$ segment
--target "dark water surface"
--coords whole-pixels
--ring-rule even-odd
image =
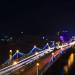
[[[75,49],[70,49],[70,50],[59,58],[52,66],[48,69],[44,75],[75,75]],[[74,61],[72,65],[69,69],[67,73],[64,72],[64,66],[68,64],[68,59],[71,53],[74,53]]]

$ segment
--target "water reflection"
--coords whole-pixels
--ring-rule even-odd
[[[64,73],[67,74],[68,72],[68,66],[66,64],[63,69],[64,69]]]
[[[61,73],[61,75],[68,75],[68,73],[74,62],[74,53],[71,53],[67,61],[67,62],[66,66],[65,64]]]
[[[68,67],[70,68],[72,65],[74,61],[74,53],[71,53],[68,60]]]

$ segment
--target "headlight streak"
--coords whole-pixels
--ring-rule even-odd
[[[14,71],[21,68],[22,67],[30,63],[34,62],[34,61],[39,59],[39,57],[43,57],[44,55],[52,52],[54,48],[48,48],[50,49],[45,49],[45,50],[38,52],[37,56],[34,54],[22,60],[19,61],[19,63],[18,61],[16,65],[10,65],[0,70],[0,75],[7,73],[11,71]],[[69,46],[68,44],[66,45],[61,46],[61,51],[62,49],[62,48],[66,50],[67,49],[74,45],[75,44],[75,40],[74,42],[69,43]]]

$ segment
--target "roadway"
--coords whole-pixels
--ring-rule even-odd
[[[40,59],[40,62],[39,60],[36,62],[39,62],[39,68],[38,66],[39,70],[39,73],[42,71],[43,67],[49,63],[50,61],[54,63],[52,60],[53,60],[53,56],[56,60],[57,59],[56,56],[61,54],[62,50],[58,49],[59,50],[56,50],[49,54],[44,57],[45,58]],[[30,68],[24,71],[17,75],[37,75],[37,66],[35,62],[35,65],[34,65]],[[64,49],[63,47],[63,51],[66,51],[65,47]],[[53,55],[51,54],[54,53]]]
[[[42,50],[44,51],[40,51],[37,55],[34,54],[18,62],[16,62],[18,63],[14,65],[14,64],[8,66],[0,70],[0,74],[3,75],[1,74],[6,74],[7,72],[8,75],[17,70],[23,67],[24,66],[29,64],[30,63],[35,62],[33,61],[40,59],[38,58],[44,56],[44,53],[48,53],[48,50]],[[52,50],[51,49],[51,51],[52,51]]]
[[[43,67],[47,64],[48,64],[49,60],[51,60],[53,56],[55,57],[63,51],[64,51],[69,48],[73,46],[75,43],[75,42],[71,42],[68,46],[68,44],[66,45],[62,45],[60,48],[60,50],[57,50],[53,52],[55,53],[53,55],[50,53],[54,51],[52,49],[51,48],[41,51],[36,55],[34,54],[30,56],[29,57],[22,60],[21,60],[14,65],[10,65],[0,70],[0,75],[7,75],[11,74],[20,69],[23,67],[27,66],[27,65],[36,61],[37,60],[39,60],[40,59],[40,62],[38,63],[40,63],[39,67],[39,71],[41,71]],[[26,71],[20,74],[23,75],[21,74],[26,75],[32,75],[30,74],[36,75],[36,63],[33,67],[32,65],[32,68],[31,68]],[[41,57],[45,57],[43,56],[47,56],[43,59],[41,59],[39,58]],[[48,56],[45,55],[49,54],[48,55]]]
[[[44,58],[40,59],[40,61],[38,59],[37,63],[39,61],[39,73],[43,68],[43,67],[49,63],[50,59],[52,59],[52,54],[48,54],[50,55],[46,55]],[[26,71],[26,70],[19,75],[29,75],[34,74],[32,75],[37,75],[37,66],[35,62],[35,65],[34,65],[29,69]],[[54,52],[55,56],[60,53],[60,50],[58,50]]]

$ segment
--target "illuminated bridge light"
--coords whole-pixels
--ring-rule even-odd
[[[39,63],[35,64],[38,66],[39,66]]]
[[[15,61],[14,60],[13,65],[16,65],[17,63],[17,61]]]
[[[11,63],[12,57],[12,50],[10,50],[9,53],[9,59]]]
[[[12,50],[9,51],[12,52]]]
[[[36,45],[34,45],[34,48],[36,48]]]
[[[40,53],[36,52],[35,51],[35,55],[38,55]]]
[[[16,50],[16,53],[19,53],[19,50]]]

